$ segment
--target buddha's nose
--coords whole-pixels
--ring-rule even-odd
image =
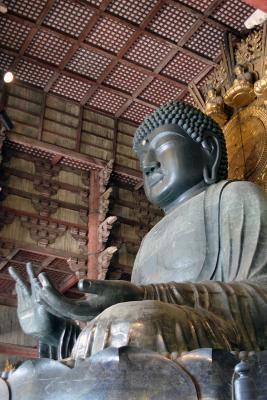
[[[144,163],[143,166],[143,170],[145,175],[149,175],[149,174],[154,172],[156,170],[160,168],[160,163],[155,161],[152,161],[148,163]]]

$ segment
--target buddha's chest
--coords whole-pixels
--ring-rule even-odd
[[[206,242],[204,216],[203,196],[199,195],[196,200],[193,199],[178,208],[163,218],[146,236],[138,253],[133,272],[132,281],[139,284],[160,283],[175,281],[195,281],[199,275],[205,259],[206,253]]]

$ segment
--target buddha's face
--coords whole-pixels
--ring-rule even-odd
[[[139,152],[139,156],[144,178],[144,187],[147,198],[150,202],[163,208],[167,207],[185,192],[203,180],[203,168],[206,161],[205,154],[201,145],[194,142],[181,128],[171,125],[154,130],[147,139],[142,142]]]

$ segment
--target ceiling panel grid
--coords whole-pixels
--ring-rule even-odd
[[[236,36],[244,34],[244,22],[254,9],[239,0],[101,0],[4,0],[9,12],[0,19],[0,38],[1,42],[0,61],[0,69],[13,68],[18,80],[79,103],[88,107],[119,118],[124,118],[139,124],[144,116],[158,105],[174,98],[191,102],[186,86],[192,82],[196,84],[205,78],[220,57],[220,42],[226,29]]]

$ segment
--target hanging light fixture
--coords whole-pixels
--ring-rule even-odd
[[[14,79],[14,74],[10,71],[8,71],[4,73],[3,79],[5,83],[11,83]]]
[[[3,2],[4,1],[0,1],[0,13],[5,14],[8,12],[8,8],[7,7]]]

